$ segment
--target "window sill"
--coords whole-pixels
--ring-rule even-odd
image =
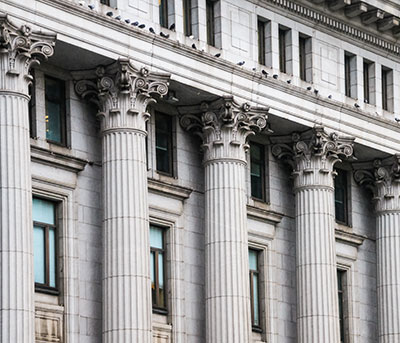
[[[192,189],[179,186],[168,183],[167,182],[153,179],[148,179],[148,187],[150,192],[165,195],[167,195],[173,198],[183,201],[189,198],[190,194],[192,193]]]
[[[153,313],[156,314],[165,316],[168,315],[168,310],[164,309],[158,308],[153,307],[152,310]]]
[[[54,288],[43,286],[35,284],[35,291],[36,293],[40,293],[57,296],[60,294],[59,290]]]
[[[335,237],[337,241],[340,241],[346,244],[351,245],[356,247],[362,245],[364,241],[367,237],[365,236],[354,233],[353,232],[352,228],[338,223],[336,223],[335,228]]]
[[[281,222],[282,219],[284,215],[281,213],[273,211],[270,209],[270,205],[266,203],[264,203],[257,201],[250,205],[249,203],[247,206],[247,213],[248,217],[251,217],[255,219],[267,222],[269,222],[275,225]]]

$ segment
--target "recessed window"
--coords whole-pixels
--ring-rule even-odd
[[[290,74],[292,71],[292,55],[291,44],[292,46],[291,37],[291,30],[285,27],[281,26],[279,26],[279,67],[281,72]]]
[[[36,93],[35,89],[36,85],[35,81],[34,70],[32,70],[31,73],[33,77],[32,83],[29,86],[28,90],[30,98],[29,103],[29,121],[30,137],[32,138],[36,138]]]
[[[150,227],[150,261],[151,283],[152,300],[153,310],[163,312],[165,313],[167,305],[166,307],[165,276],[165,253],[164,230],[163,228],[152,225]]]
[[[389,111],[393,111],[393,72],[390,68],[382,67],[382,108],[385,110]]]
[[[350,53],[346,52],[345,53],[344,64],[345,70],[345,95],[349,97],[356,98],[357,96],[357,75],[356,60],[356,56]]]
[[[186,36],[188,36],[192,35],[192,0],[183,0],[183,4],[184,24],[184,32]]]
[[[264,65],[266,64],[266,25],[265,21],[258,19],[258,32],[257,30],[258,38],[258,60],[259,64]]]
[[[66,141],[65,136],[66,119],[65,108],[65,82],[61,80],[47,76],[45,78],[45,101],[46,113],[45,117],[46,127],[46,137],[47,141],[58,144],[65,145]]]
[[[364,83],[363,88],[364,98],[364,102],[370,104],[375,104],[375,64],[365,59],[364,58],[363,65],[363,81]]]
[[[165,28],[169,28],[168,17],[168,0],[159,0],[159,16],[160,26]]]
[[[337,174],[334,181],[335,193],[335,217],[337,221],[343,224],[348,224],[347,196],[348,192],[347,177],[347,172],[340,169],[336,169]]]
[[[265,150],[263,145],[255,143],[251,143],[250,148],[250,164],[251,186],[251,196],[254,198],[265,201]]]
[[[305,35],[300,33],[299,38],[299,53],[300,75],[300,79],[309,82],[313,81],[312,80],[312,42],[311,37]]]
[[[259,256],[259,252],[253,249],[249,249],[249,269],[250,289],[251,311],[251,317],[253,330],[257,331],[261,331],[260,308],[260,297],[259,286],[260,282],[259,277],[259,262],[258,260]]]
[[[210,0],[206,0],[206,17],[207,37],[207,43],[210,45],[215,46],[215,16],[214,5],[214,1]]]
[[[156,112],[155,119],[155,128],[156,158],[156,171],[169,175],[173,175],[173,167],[172,144],[172,117],[168,115]]]
[[[343,270],[337,270],[338,290],[338,294],[339,316],[340,338],[340,343],[347,343],[345,332],[346,324],[346,311],[346,297],[347,299],[346,290],[346,284],[347,272]]]
[[[57,292],[57,274],[56,270],[57,246],[56,242],[57,238],[56,215],[56,203],[54,202],[34,197],[32,211],[33,219],[34,255],[34,270],[35,288],[40,291]]]

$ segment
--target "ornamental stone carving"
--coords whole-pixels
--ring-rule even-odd
[[[307,186],[324,186],[333,187],[333,181],[335,174],[333,168],[335,163],[341,161],[340,156],[347,158],[353,155],[353,146],[354,138],[340,136],[336,133],[327,134],[322,126],[317,126],[308,132],[302,134],[296,133],[292,133],[292,144],[284,143],[277,143],[272,148],[272,152],[274,156],[285,161],[291,165],[293,169],[293,174],[295,181],[295,188]]]
[[[147,110],[149,104],[155,102],[157,96],[161,97],[167,95],[170,75],[165,73],[150,72],[146,67],[136,68],[128,58],[121,58],[109,67],[100,66],[93,70],[86,73],[86,78],[76,82],[75,87],[76,93],[83,98],[87,99],[96,105],[99,111],[98,115],[101,119],[103,131],[110,129],[125,128],[134,128],[138,130],[145,131],[145,123],[149,119],[150,115]]]
[[[222,98],[210,103],[201,103],[201,115],[189,113],[182,115],[180,121],[181,125],[185,130],[192,131],[201,138],[203,142],[202,147],[205,162],[217,159],[230,159],[239,160],[246,164],[245,154],[249,147],[247,140],[248,136],[255,134],[256,132],[269,131],[267,123],[267,115],[269,108],[263,107],[254,107],[247,103],[240,105],[234,100],[232,96],[223,96]]]
[[[395,156],[385,160],[376,159],[373,163],[373,168],[356,170],[354,174],[354,178],[357,183],[369,189],[373,192],[375,204],[375,208],[377,212],[394,211],[400,211],[400,154],[396,154]]]
[[[0,88],[20,92],[26,94],[28,93],[28,86],[32,79],[32,76],[28,74],[30,69],[34,64],[38,65],[41,60],[46,60],[53,55],[56,36],[55,34],[39,30],[35,30],[30,26],[25,24],[21,25],[14,22],[5,14],[0,14],[0,71]]]

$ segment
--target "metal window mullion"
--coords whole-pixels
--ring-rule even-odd
[[[253,326],[254,324],[254,300],[253,283],[253,272],[254,271],[250,270],[250,289],[251,307],[251,322]]]
[[[50,286],[50,275],[49,268],[50,270],[49,262],[50,264],[49,242],[49,226],[45,226],[45,284],[46,286]]]
[[[160,303],[159,298],[159,268],[158,259],[159,251],[157,250],[155,250],[155,279],[156,297],[156,305],[158,308]]]

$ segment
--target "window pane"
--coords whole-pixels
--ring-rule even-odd
[[[35,283],[45,284],[45,229],[41,227],[35,226],[34,229],[34,271]]]
[[[347,222],[347,205],[346,201],[347,195],[347,176],[345,171],[337,169],[337,175],[335,178],[335,218],[339,221],[345,223]]]
[[[56,240],[55,229],[50,227],[49,232],[49,286],[52,287],[56,287]]]
[[[157,227],[151,226],[150,229],[150,243],[151,247],[161,249],[163,249],[163,229]]]
[[[164,284],[164,258],[162,253],[160,252],[158,255],[158,265],[159,285],[159,302],[158,306],[163,307],[165,307],[165,302],[164,295],[165,297]]]
[[[162,113],[156,113],[156,161],[156,165],[157,171],[159,171],[170,174],[172,173],[172,121],[170,116],[161,114]]]
[[[54,202],[48,201],[41,199],[37,198],[33,198],[33,221],[49,224],[54,225],[55,223],[55,206]]]
[[[257,274],[253,274],[253,304],[254,312],[253,325],[259,325],[259,308],[258,289],[258,276]]]
[[[259,270],[258,269],[257,257],[258,253],[257,251],[250,249],[249,250],[249,269],[255,271]]]
[[[150,257],[150,263],[151,281],[151,285],[152,299],[154,305],[156,301],[155,291],[156,287],[155,272],[155,252],[151,252]]]
[[[46,122],[46,139],[50,140],[55,142],[62,143],[63,139],[63,127],[65,99],[64,92],[64,85],[63,81],[47,77],[46,76],[45,81],[45,88],[46,110],[45,120]]]
[[[252,143],[250,147],[250,159],[251,159],[250,163],[251,185],[251,195],[255,198],[264,200],[264,166],[265,162],[264,157],[264,146]]]

